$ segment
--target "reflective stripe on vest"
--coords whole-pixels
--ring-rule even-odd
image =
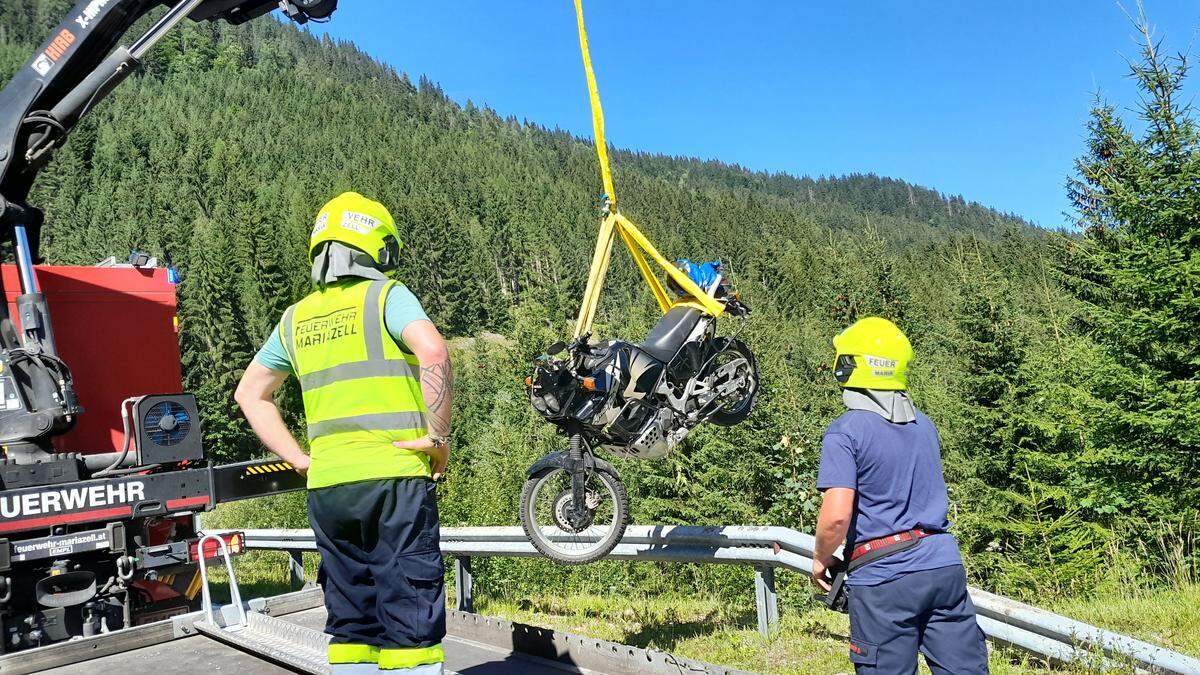
[[[306,391],[328,385],[338,381],[384,376],[389,377],[419,377],[418,369],[405,361],[376,361],[366,360],[342,364],[300,376],[300,383],[302,391]]]
[[[330,435],[355,431],[369,431],[376,430],[385,431],[406,430],[416,428],[424,430],[425,426],[424,416],[419,412],[378,413],[343,417],[308,424],[308,434],[311,439]]]
[[[301,385],[312,457],[307,484],[311,488],[377,478],[429,475],[429,459],[422,453],[394,448],[393,441],[414,439],[426,434],[425,407],[419,384],[419,363],[414,355],[404,353],[387,332],[383,317],[387,293],[395,282],[358,280],[330,285],[311,294],[284,312],[279,333]]]

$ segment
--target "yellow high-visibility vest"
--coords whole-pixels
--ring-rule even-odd
[[[384,325],[384,306],[388,291],[397,282],[360,280],[334,283],[312,293],[285,311],[278,332],[301,385],[311,457],[307,480],[308,489],[372,479],[432,475],[428,454],[396,448],[392,441],[417,439],[426,434],[426,409],[419,382],[419,360],[397,346]]]

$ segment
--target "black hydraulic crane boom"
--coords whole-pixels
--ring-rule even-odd
[[[83,116],[138,66],[145,53],[185,17],[195,21],[220,20],[239,25],[280,7],[288,17],[300,23],[329,16],[336,8],[336,0],[113,0],[78,0],[68,17],[63,20],[25,66],[18,71],[0,93],[0,222],[6,225],[20,223],[28,227],[38,220],[25,202],[38,171]],[[117,47],[119,41],[137,21],[158,6],[169,6],[169,10],[151,29],[130,45]],[[36,237],[29,243],[36,249]]]
[[[40,168],[81,117],[136,68],[147,51],[184,18],[195,20],[222,20],[239,25],[282,6],[288,16],[300,22],[328,16],[336,6],[336,0],[176,0],[80,0],[23,68],[18,71],[0,94],[0,195],[18,207],[4,209],[9,221],[20,216],[19,211]],[[142,36],[130,44],[117,47],[119,41],[137,21],[158,6],[169,6],[167,13]]]

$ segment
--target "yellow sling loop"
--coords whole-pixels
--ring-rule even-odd
[[[663,312],[680,305],[693,307],[714,316],[720,316],[725,308],[663,256],[650,242],[635,224],[619,212],[610,168],[605,135],[603,112],[591,59],[581,0],[574,0],[581,53],[589,92],[596,149],[605,195],[605,210],[591,264],[586,289],[574,333],[576,338],[590,331],[610,261],[615,238],[618,234],[630,252],[639,271],[651,290]],[[673,298],[651,266],[651,260],[685,291],[685,298]]]

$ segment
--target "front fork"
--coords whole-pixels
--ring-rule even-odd
[[[539,459],[527,471],[528,478],[533,479],[556,469],[566,471],[571,477],[572,506],[567,517],[575,523],[584,523],[589,516],[587,505],[587,479],[595,472],[608,473],[615,481],[620,481],[620,475],[611,464],[595,456],[580,434],[571,434],[570,444],[567,449],[554,452]]]
[[[584,443],[581,435],[577,433],[571,436],[568,456],[570,467],[572,502],[569,517],[573,526],[586,521],[589,516],[587,505],[586,485],[588,474],[588,469],[584,461]]]

